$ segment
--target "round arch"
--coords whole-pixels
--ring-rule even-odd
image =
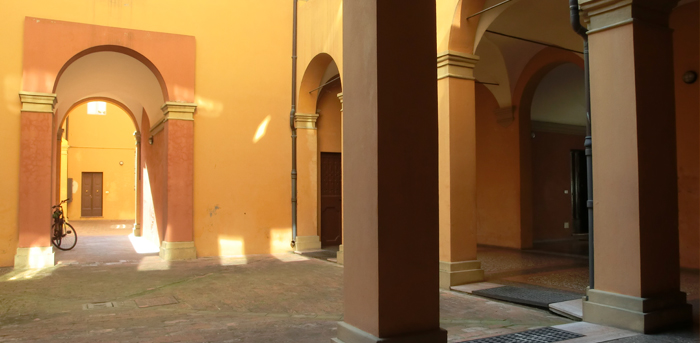
[[[88,97],[78,101],[71,105],[67,110],[61,117],[57,119],[57,126],[62,127],[68,116],[74,109],[84,104],[91,102],[100,101],[110,103],[118,107],[130,116],[129,117],[134,125],[135,131],[140,133],[141,129],[138,124],[136,117],[130,109],[125,104],[118,100],[108,97],[94,96],[96,97]]]
[[[309,63],[304,72],[299,87],[298,112],[303,113],[315,113],[320,92],[317,92],[321,87],[330,65],[335,64],[335,60],[328,53],[318,53]],[[342,88],[342,78],[340,78],[341,86]],[[336,75],[331,75],[329,76],[333,77]]]
[[[114,45],[103,45],[99,46],[95,46],[84,50],[78,53],[65,62],[62,67],[58,72],[51,92],[55,94],[63,74],[74,62],[87,55],[100,52],[114,52],[123,54],[132,57],[145,65],[153,74],[156,78],[161,88],[164,101],[168,101],[169,98],[168,87],[161,73],[155,65],[146,57],[140,53],[132,49],[126,47]]]
[[[533,174],[531,133],[532,129],[531,118],[531,109],[534,96],[538,86],[544,77],[555,68],[566,63],[572,63],[584,69],[584,60],[574,53],[553,48],[545,48],[534,56],[526,66],[518,79],[513,95],[513,103],[516,107],[514,115],[518,123],[519,135],[520,177],[520,221],[522,246],[527,248],[532,246],[534,233],[533,200]]]

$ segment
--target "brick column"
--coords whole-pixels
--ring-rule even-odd
[[[343,150],[344,200],[344,255],[344,321],[339,323],[336,342],[352,343],[367,342],[447,342],[447,333],[439,327],[439,275],[437,271],[439,232],[437,89],[435,85],[436,1],[374,0],[353,0],[343,2],[344,62],[344,131]]]
[[[318,139],[316,123],[319,116],[318,114],[313,114],[295,113],[295,126],[297,129],[297,144],[298,202],[297,236],[295,239],[295,251],[308,251],[321,249],[321,243],[318,228],[318,215],[319,207],[318,194],[319,188],[318,181]]]
[[[479,58],[474,55],[450,51],[438,54],[437,61],[438,73],[439,162],[440,180],[440,287],[448,289],[452,286],[469,283],[483,281],[484,272],[477,258],[476,213],[476,128],[475,87],[473,71]]]
[[[52,183],[53,115],[56,98],[55,94],[20,92],[20,100],[22,104],[20,126],[20,163],[19,186],[19,238],[17,252],[15,259],[15,268],[40,268],[54,265],[54,253],[50,240],[52,220],[51,216],[52,196]]]
[[[674,93],[672,45],[672,32],[668,26],[669,14],[678,0],[633,1],[629,0],[580,0],[581,8],[588,16],[589,28],[592,110],[595,242],[595,290],[588,290],[582,313],[586,321],[648,333],[691,320],[691,307],[686,302],[686,296],[680,290],[678,211]]]
[[[166,142],[166,166],[167,184],[165,209],[166,223],[165,233],[159,256],[165,260],[183,260],[196,258],[196,252],[193,235],[193,185],[194,177],[193,163],[194,145],[193,141],[194,129],[194,114],[197,104],[173,102],[167,102],[161,107],[165,118],[151,130],[151,136],[163,129]]]

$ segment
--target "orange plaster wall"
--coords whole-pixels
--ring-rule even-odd
[[[289,124],[292,8],[270,0],[250,2],[230,1],[212,2],[205,6],[188,0],[155,0],[131,2],[127,7],[123,2],[99,1],[86,6],[82,0],[51,1],[39,0],[28,2],[15,2],[3,8],[2,35],[0,41],[5,49],[0,59],[1,79],[0,113],[8,125],[0,129],[0,136],[7,137],[7,161],[16,161],[3,169],[0,190],[8,192],[7,201],[0,199],[0,211],[17,219],[16,200],[19,194],[15,185],[19,174],[19,104],[17,93],[21,88],[23,67],[27,78],[25,84],[34,88],[24,90],[51,91],[54,82],[45,82],[56,76],[64,62],[74,54],[59,52],[43,56],[58,56],[63,62],[38,69],[23,63],[24,50],[45,49],[50,52],[61,47],[57,40],[42,38],[34,44],[23,44],[25,17],[46,18],[51,21],[63,21],[107,27],[105,36],[88,34],[92,38],[76,37],[76,44],[117,44],[137,50],[157,66],[167,87],[169,99],[194,102],[198,105],[194,126],[194,214],[194,236],[198,257],[223,254],[223,247],[238,247],[237,252],[249,254],[288,251],[290,237],[290,169],[291,153]],[[301,43],[299,65],[303,65],[320,51],[329,51],[340,66],[342,57],[342,31],[341,0],[302,2],[304,8],[311,8],[300,21],[307,24],[305,43]],[[156,155],[146,161],[154,200],[161,196],[162,180]],[[175,38],[157,39],[149,45],[139,41],[138,35],[162,37],[158,32],[182,36],[182,42]],[[152,211],[160,230],[168,213],[155,207]],[[16,238],[16,224],[10,224],[10,228],[0,231]],[[150,153],[157,155],[160,134],[157,134]],[[179,49],[160,49],[159,39]],[[7,256],[13,257],[15,246],[9,246]],[[148,138],[146,126],[143,137],[145,148]],[[170,76],[181,72],[190,73],[181,77]],[[254,140],[257,131],[262,131],[261,139]],[[317,52],[301,55],[308,48]],[[112,31],[123,35],[116,38]]]
[[[570,151],[574,149],[583,150],[585,136],[542,132],[535,132],[535,136],[532,140],[533,176],[533,240],[540,241],[563,239],[572,237],[573,231],[573,216],[571,206],[571,194],[565,194],[564,190],[571,190],[571,170]],[[564,222],[569,222],[569,228],[564,228]]]
[[[341,127],[341,104],[337,95],[343,91],[340,86],[340,82],[336,81],[330,85],[325,87],[321,90],[321,94],[319,98],[317,107],[320,115],[317,121],[318,137],[318,150],[321,152],[342,152]]]
[[[497,101],[491,92],[483,84],[476,84],[477,166],[477,240],[479,244],[520,248],[519,183],[518,124],[514,122],[504,127],[497,122],[494,112],[499,108]]]
[[[698,100],[699,82],[689,85],[682,81],[683,74],[689,70],[700,72],[698,42],[700,38],[698,20],[698,3],[694,2],[675,9],[671,14],[670,25],[674,32],[674,48],[676,115],[677,157],[678,171],[680,258],[681,267],[697,269],[700,265],[697,256],[700,249],[699,220],[700,201],[698,201],[700,168],[699,164],[700,154],[698,129],[700,124],[698,119],[699,107]]]

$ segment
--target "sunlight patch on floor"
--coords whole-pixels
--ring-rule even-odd
[[[157,245],[142,237],[137,237],[133,233],[128,236],[131,243],[134,249],[138,254],[142,254],[159,253],[161,249]]]

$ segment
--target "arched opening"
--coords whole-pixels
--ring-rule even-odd
[[[313,244],[306,244],[302,237],[301,246],[296,247],[299,251],[324,249],[329,258],[335,258],[342,245],[342,83],[338,67],[330,55],[323,53],[316,56],[305,70],[300,86],[299,99],[299,109],[296,122],[299,140],[297,150],[300,165],[305,167],[299,168],[300,195],[299,236],[312,237]]]
[[[536,87],[531,102],[531,130],[532,202],[533,248],[540,250],[588,256],[588,219],[586,203],[587,199],[587,172],[584,147],[586,118],[583,69],[572,63],[565,63],[554,68],[545,75]]]
[[[165,101],[159,75],[150,67],[121,48],[115,51],[94,49],[70,59],[62,69],[54,87],[57,96],[56,113],[54,125],[57,142],[54,161],[54,202],[70,199],[65,208],[66,216],[78,233],[80,242],[77,251],[57,252],[56,261],[95,262],[109,262],[139,259],[146,254],[157,255],[164,228],[155,228],[142,226],[144,216],[155,212],[164,199],[154,199],[159,192],[154,192],[153,171],[149,172],[148,163],[141,144],[142,132],[146,132],[144,141],[150,137],[150,123],[161,121],[160,107]]]

